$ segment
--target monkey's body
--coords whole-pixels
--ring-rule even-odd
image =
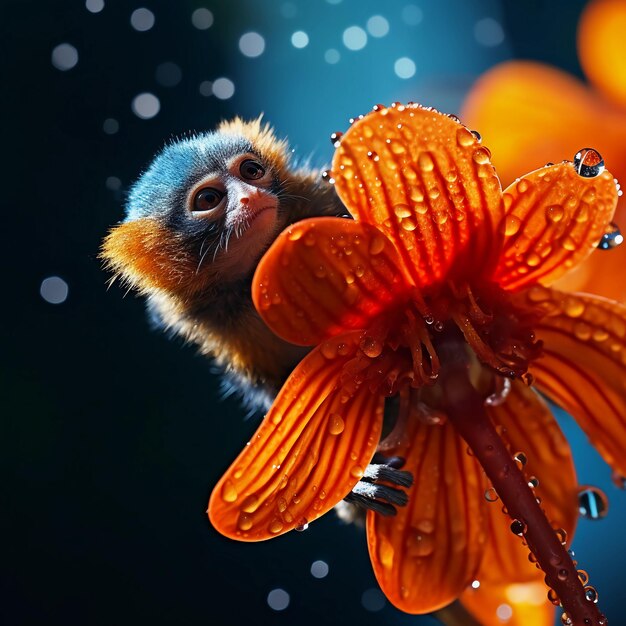
[[[254,308],[251,295],[251,280],[260,258],[283,229],[304,218],[318,216],[348,216],[331,185],[322,180],[321,172],[295,167],[290,160],[286,142],[277,140],[272,130],[257,120],[247,123],[238,119],[220,124],[216,132],[194,136],[169,144],[155,159],[131,189],[126,207],[126,218],[111,231],[104,241],[102,255],[110,269],[122,280],[147,298],[149,312],[156,325],[197,345],[202,353],[213,358],[223,371],[226,388],[238,390],[248,408],[265,411],[284,382],[308,350],[283,341],[269,330]],[[370,466],[346,500],[388,515],[407,502],[406,493],[389,485],[409,487],[413,477],[399,469],[403,460],[382,458]]]
[[[292,166],[286,142],[277,140],[270,128],[258,120],[247,123],[237,119],[220,125],[216,132],[199,135],[170,144],[156,158],[130,191],[125,220],[111,231],[104,243],[103,256],[115,273],[146,297],[151,316],[156,325],[195,344],[225,372],[225,384],[237,388],[248,407],[266,409],[288,375],[306,353],[306,349],[287,343],[272,333],[260,319],[251,301],[251,279],[259,259],[282,229],[306,217],[346,214],[332,186],[321,180],[320,172]],[[223,210],[193,211],[189,190],[202,189],[206,180],[213,191],[225,191]],[[241,160],[242,155],[266,170],[261,180],[243,178],[232,164]],[[249,208],[256,198],[256,209]]]

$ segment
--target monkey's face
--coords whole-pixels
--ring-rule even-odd
[[[199,264],[210,263],[214,269],[231,278],[237,278],[250,272],[262,254],[277,235],[279,219],[278,210],[277,180],[269,165],[253,153],[247,153],[230,158],[221,172],[208,174],[191,187],[185,200],[186,209],[190,219],[194,222],[194,230],[198,228],[207,233],[203,249],[200,253]],[[207,260],[209,254],[213,255]]]
[[[174,142],[162,151],[130,190],[126,220],[111,230],[103,245],[103,255],[110,268],[134,287],[146,293],[158,290],[186,298],[202,292],[218,282],[236,281],[251,274],[262,255],[285,225],[285,218],[279,206],[279,197],[283,188],[284,162],[282,144],[275,142],[276,150],[259,149],[258,143],[240,134],[212,133]]]

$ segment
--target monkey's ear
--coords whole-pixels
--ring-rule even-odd
[[[178,291],[184,289],[185,277],[193,276],[193,260],[188,252],[177,242],[176,235],[155,219],[146,217],[122,223],[112,228],[103,242],[100,255],[105,262],[106,267],[131,286],[141,292],[146,293],[161,289],[171,291]]]

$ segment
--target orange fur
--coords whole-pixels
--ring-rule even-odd
[[[134,288],[143,293],[149,293],[156,288],[175,292],[183,291],[187,288],[190,277],[194,278],[195,260],[185,253],[183,248],[177,244],[176,233],[172,232],[155,219],[149,218],[142,218],[129,222],[125,222],[113,227],[103,242],[101,255],[109,268]]]

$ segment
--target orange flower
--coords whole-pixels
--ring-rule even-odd
[[[555,421],[530,382],[573,414],[614,469],[626,474],[626,386],[626,307],[594,296],[563,293],[547,286],[591,254],[611,220],[617,199],[616,185],[593,150],[581,153],[574,164],[566,162],[536,170],[502,192],[487,149],[458,119],[413,104],[380,107],[356,121],[339,141],[330,176],[355,219],[315,218],[297,223],[282,233],[262,260],[253,279],[253,300],[267,324],[282,337],[299,345],[317,345],[290,376],[256,434],[213,490],[208,511],[212,524],[225,536],[244,541],[262,541],[313,521],[346,496],[363,476],[375,451],[404,458],[415,479],[407,505],[390,518],[368,511],[367,533],[370,556],[379,584],[393,605],[410,613],[433,612],[458,598],[479,616],[496,599],[518,611],[517,619],[540,624],[548,609],[533,592],[543,575],[575,624],[603,624],[597,605],[586,598],[576,570],[563,545],[574,527],[577,513],[576,482],[569,448]],[[385,397],[400,395],[398,416],[383,415]],[[544,573],[538,572],[516,534],[522,536]],[[502,515],[496,492],[512,519]],[[467,587],[475,578],[481,583],[478,591]]]
[[[569,158],[582,145],[593,145],[611,163],[618,181],[626,181],[626,37],[626,4],[621,0],[596,0],[589,3],[581,17],[578,34],[578,47],[581,64],[593,87],[587,86],[576,78],[560,70],[537,62],[513,61],[501,64],[487,72],[477,81],[467,98],[462,111],[463,120],[472,127],[478,127],[494,152],[494,162],[503,181],[510,182],[523,170],[536,168],[547,162]],[[626,263],[626,245],[611,251],[600,250],[557,286],[571,290],[591,291],[626,303],[626,282],[615,276]],[[621,198],[615,216],[618,225],[626,226],[626,198]]]

